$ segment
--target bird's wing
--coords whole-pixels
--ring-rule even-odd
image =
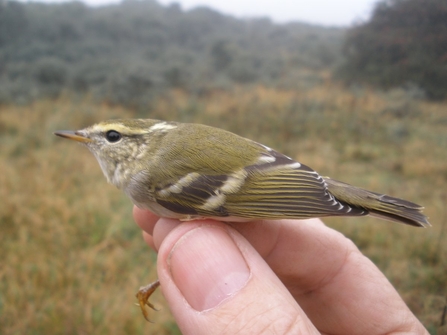
[[[211,217],[230,217],[250,219],[261,219],[306,218],[339,215],[364,215],[368,213],[358,208],[352,208],[346,204],[338,201],[328,190],[325,180],[315,171],[267,147],[269,153],[263,153],[259,160],[254,164],[228,174],[215,175],[192,172],[173,184],[155,193],[155,199],[158,204],[169,210],[186,216]]]

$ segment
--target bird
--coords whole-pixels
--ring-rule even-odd
[[[332,216],[350,216],[355,217],[368,215],[416,227],[430,227],[428,219],[423,213],[423,207],[412,202],[387,195],[374,192],[323,176],[311,168],[267,146],[222,129],[200,124],[148,119],[114,119],[101,122],[77,131],[56,131],[55,135],[79,142],[86,146],[96,158],[108,182],[122,190],[137,207],[149,210],[161,217],[178,219],[184,221],[208,218],[226,222],[241,222],[262,219],[303,219]],[[148,300],[150,295],[159,285],[158,281],[140,289],[139,301],[145,317],[144,305],[154,308]]]

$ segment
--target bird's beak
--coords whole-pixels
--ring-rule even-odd
[[[72,140],[79,142],[86,143],[88,143],[92,141],[91,139],[86,137],[79,132],[77,131],[56,131],[54,134],[58,136]]]

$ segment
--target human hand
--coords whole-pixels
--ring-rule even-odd
[[[162,291],[183,334],[261,334],[265,333],[284,334],[398,334],[429,334],[411,312],[393,287],[375,265],[358,250],[354,244],[340,233],[325,226],[319,219],[264,221],[226,224],[212,220],[182,221],[160,218],[149,212],[134,207],[134,219],[143,230],[144,239],[158,254],[157,268]]]

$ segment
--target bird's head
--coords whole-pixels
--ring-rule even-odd
[[[75,131],[56,131],[55,135],[79,142],[87,146],[97,159],[107,180],[116,186],[120,188],[128,182],[130,178],[144,169],[143,163],[150,158],[151,153],[157,144],[156,138],[165,134],[170,130],[176,128],[176,124],[158,120],[142,119],[122,119],[105,121],[83,129]]]

